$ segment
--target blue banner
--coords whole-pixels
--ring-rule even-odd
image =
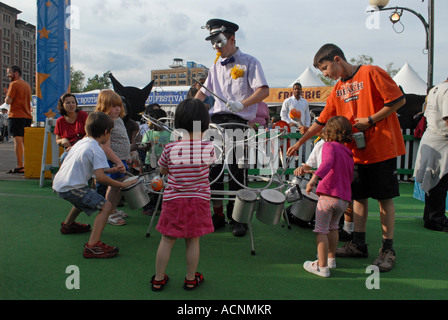
[[[37,107],[37,121],[45,121],[46,118],[54,118],[58,116],[57,107],[59,98],[65,93],[70,91],[70,26],[69,22],[70,16],[70,4],[71,0],[37,0],[37,70],[36,85]]]
[[[157,103],[161,105],[178,105],[181,101],[185,100],[187,95],[187,91],[178,90],[180,91],[173,91],[151,92],[148,98],[145,103],[147,105],[154,103]],[[79,106],[92,106],[96,105],[97,101],[98,93],[79,93],[75,94]]]

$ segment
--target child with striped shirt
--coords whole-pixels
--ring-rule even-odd
[[[187,272],[184,283],[184,289],[191,290],[198,286],[204,279],[200,273],[196,272],[199,260],[199,237],[214,231],[211,215],[210,204],[211,194],[209,180],[209,166],[216,161],[213,144],[202,140],[202,135],[209,127],[209,116],[208,111],[203,102],[197,99],[186,99],[179,104],[176,109],[174,123],[177,130],[183,132],[181,141],[171,142],[166,145],[158,162],[161,174],[166,175],[168,184],[164,191],[162,211],[156,228],[162,235],[156,258],[156,272],[151,281],[151,290],[160,292],[169,279],[165,272],[173,246],[177,238],[184,238],[186,243]]]

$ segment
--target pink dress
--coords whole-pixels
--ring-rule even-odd
[[[198,140],[187,140],[168,143],[165,147],[159,160],[159,167],[168,168],[168,184],[164,191],[162,211],[156,229],[164,235],[176,238],[193,238],[202,236],[206,234],[214,232],[214,229],[211,217],[210,202],[211,193],[209,182],[209,165],[216,161],[213,147],[211,143]]]

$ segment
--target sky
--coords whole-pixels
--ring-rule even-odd
[[[220,18],[237,23],[241,29],[236,33],[237,46],[244,52],[254,56],[261,62],[270,88],[286,87],[301,75],[308,66],[318,75],[318,70],[313,67],[314,54],[324,43],[334,43],[341,47],[348,59],[364,55],[372,57],[375,65],[385,68],[387,63],[393,63],[393,69],[399,69],[407,62],[426,83],[427,77],[428,56],[425,51],[425,30],[421,21],[412,13],[404,11],[401,19],[402,25],[396,24],[394,30],[389,18],[391,11],[384,11],[374,15],[366,13],[370,0],[245,0],[231,0],[225,1],[204,0],[71,0],[77,23],[71,34],[71,65],[85,74],[86,79],[110,71],[125,86],[143,87],[151,81],[151,70],[168,68],[175,57],[210,67],[216,58],[210,43],[204,39],[210,33],[202,28],[210,18]],[[436,1],[435,7],[434,84],[442,83],[448,76],[448,60],[445,55],[448,50],[448,19],[448,1]],[[37,26],[36,0],[0,0],[5,3],[22,11],[18,18]],[[418,12],[428,21],[428,0],[390,0],[388,7],[403,6]]]

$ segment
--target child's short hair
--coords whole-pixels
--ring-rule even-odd
[[[334,116],[329,119],[326,124],[322,132],[322,137],[327,141],[334,141],[342,143],[348,143],[352,141],[352,125],[346,117],[342,116]]]
[[[151,117],[156,119],[165,118],[167,117],[167,113],[162,109],[153,109],[149,111],[148,115]],[[164,119],[160,121],[163,122],[167,121]]]
[[[322,46],[315,55],[313,64],[315,68],[318,68],[318,65],[324,61],[333,61],[335,56],[339,56],[340,57],[345,61],[347,61],[343,52],[339,47],[333,44],[329,43]]]
[[[98,138],[105,134],[110,132],[114,126],[114,121],[105,113],[97,111],[99,112],[93,112],[89,114],[86,120],[85,126],[85,130],[88,136],[94,138]]]
[[[108,114],[113,106],[117,106],[117,105],[121,106],[121,111],[119,116],[124,119],[125,113],[121,96],[117,94],[117,93],[110,89],[104,89],[99,92],[95,111],[100,111]]]
[[[209,127],[210,119],[208,110],[202,100],[192,98],[188,98],[184,100],[177,106],[174,119],[174,124],[176,129],[183,129],[189,132],[193,132],[193,121],[201,121],[201,132],[206,131]]]

